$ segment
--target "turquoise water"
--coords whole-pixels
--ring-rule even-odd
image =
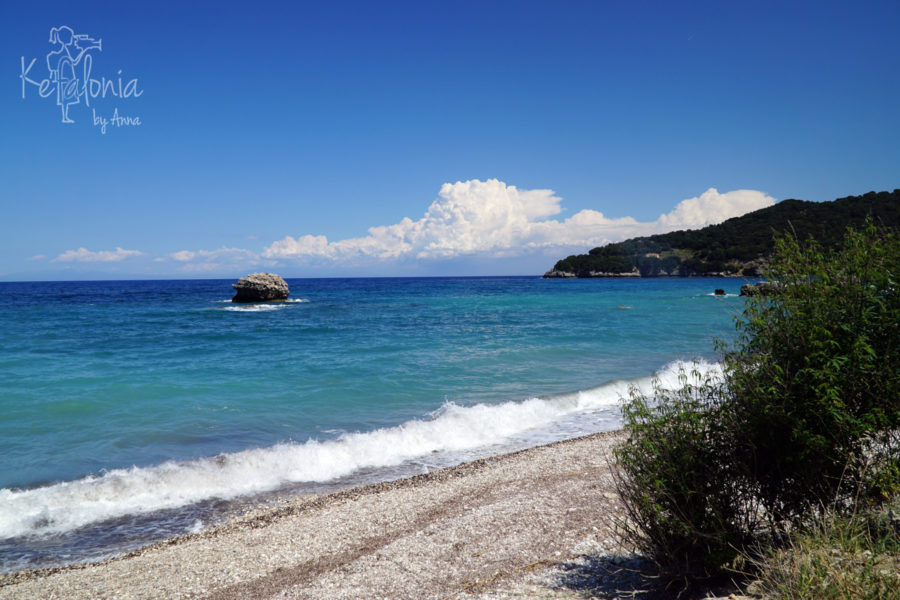
[[[0,390],[0,558],[7,569],[93,558],[152,539],[207,527],[236,505],[275,493],[313,491],[418,473],[466,459],[620,426],[616,405],[630,384],[645,384],[654,372],[673,385],[678,362],[700,359],[714,364],[713,338],[728,338],[743,301],[736,297],[741,281],[716,279],[558,280],[519,278],[290,279],[291,301],[283,304],[231,305],[231,280],[0,283]],[[713,297],[714,288],[724,288],[729,297]]]

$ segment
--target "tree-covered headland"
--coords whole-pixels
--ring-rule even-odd
[[[773,206],[697,230],[686,230],[632,239],[592,249],[587,254],[573,255],[559,261],[545,276],[571,276],[578,277],[639,275],[643,277],[678,276],[738,276],[751,277],[759,275],[774,250],[773,233],[794,235],[799,241],[814,237],[823,248],[830,249],[839,245],[847,226],[861,228],[866,218],[870,215],[879,226],[894,228],[900,227],[900,189],[889,192],[871,192],[861,196],[852,196],[828,202],[813,202],[798,200],[784,200]]]

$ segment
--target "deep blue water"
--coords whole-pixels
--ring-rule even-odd
[[[0,557],[6,569],[94,557],[164,535],[193,530],[213,522],[226,504],[281,490],[308,491],[419,472],[473,457],[619,426],[617,404],[630,383],[644,383],[655,372],[672,381],[676,360],[716,362],[712,339],[732,336],[734,315],[742,309],[738,279],[544,280],[532,277],[501,278],[292,279],[290,303],[232,306],[230,280],[0,283]],[[714,288],[725,288],[730,297],[713,297]]]

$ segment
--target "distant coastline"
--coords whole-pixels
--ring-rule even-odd
[[[572,255],[558,261],[543,277],[550,278],[714,277],[731,278],[760,276],[765,270],[774,247],[774,233],[794,235],[801,243],[813,237],[826,249],[834,247],[842,238],[847,227],[861,228],[869,216],[882,228],[900,229],[900,188],[890,192],[872,192],[859,196],[851,196],[828,202],[785,200],[775,205],[696,230],[684,230],[644,237],[639,237],[594,248],[585,254]]]
[[[722,272],[684,275],[664,273],[644,276],[638,271],[619,273],[590,271],[586,272],[576,273],[552,269],[543,274],[541,278],[558,278],[562,279],[579,278],[608,278],[625,279],[648,278],[734,278],[745,279],[752,276],[741,273],[730,273]]]

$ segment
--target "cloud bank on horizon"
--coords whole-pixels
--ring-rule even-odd
[[[53,262],[119,262],[131,257],[144,256],[143,252],[136,250],[128,250],[118,247],[113,251],[89,251],[84,247],[80,247],[75,250],[68,250],[58,255]]]
[[[370,228],[368,236],[331,241],[322,235],[287,236],[267,246],[261,255],[273,259],[308,259],[351,260],[363,257],[381,260],[402,258],[439,259],[470,255],[502,257],[545,249],[592,247],[637,236],[705,226],[773,205],[775,199],[755,190],[738,190],[722,193],[711,187],[698,197],[683,200],[670,212],[651,222],[639,222],[630,217],[610,218],[595,210],[585,209],[564,220],[549,219],[562,212],[561,198],[549,189],[522,190],[495,179],[444,183],[437,197],[420,220],[403,219],[397,224]]]
[[[569,251],[580,251],[629,238],[683,229],[697,229],[773,205],[777,201],[763,192],[752,190],[735,190],[723,193],[711,187],[699,196],[682,200],[669,212],[650,222],[640,222],[631,217],[611,218],[596,210],[584,209],[565,219],[553,218],[563,212],[562,199],[549,189],[524,190],[495,179],[475,180],[443,184],[437,197],[418,221],[406,217],[396,224],[370,227],[367,236],[330,241],[325,235],[302,234],[297,237],[289,235],[268,245],[260,252],[239,248],[222,247],[216,250],[182,250],[155,258],[155,262],[175,262],[183,272],[201,272],[227,268],[249,268],[262,265],[270,268],[293,265],[358,265],[407,261],[440,261],[463,257],[494,259]],[[66,262],[112,262],[147,255],[137,250],[90,251],[82,247],[59,254],[53,261]]]

